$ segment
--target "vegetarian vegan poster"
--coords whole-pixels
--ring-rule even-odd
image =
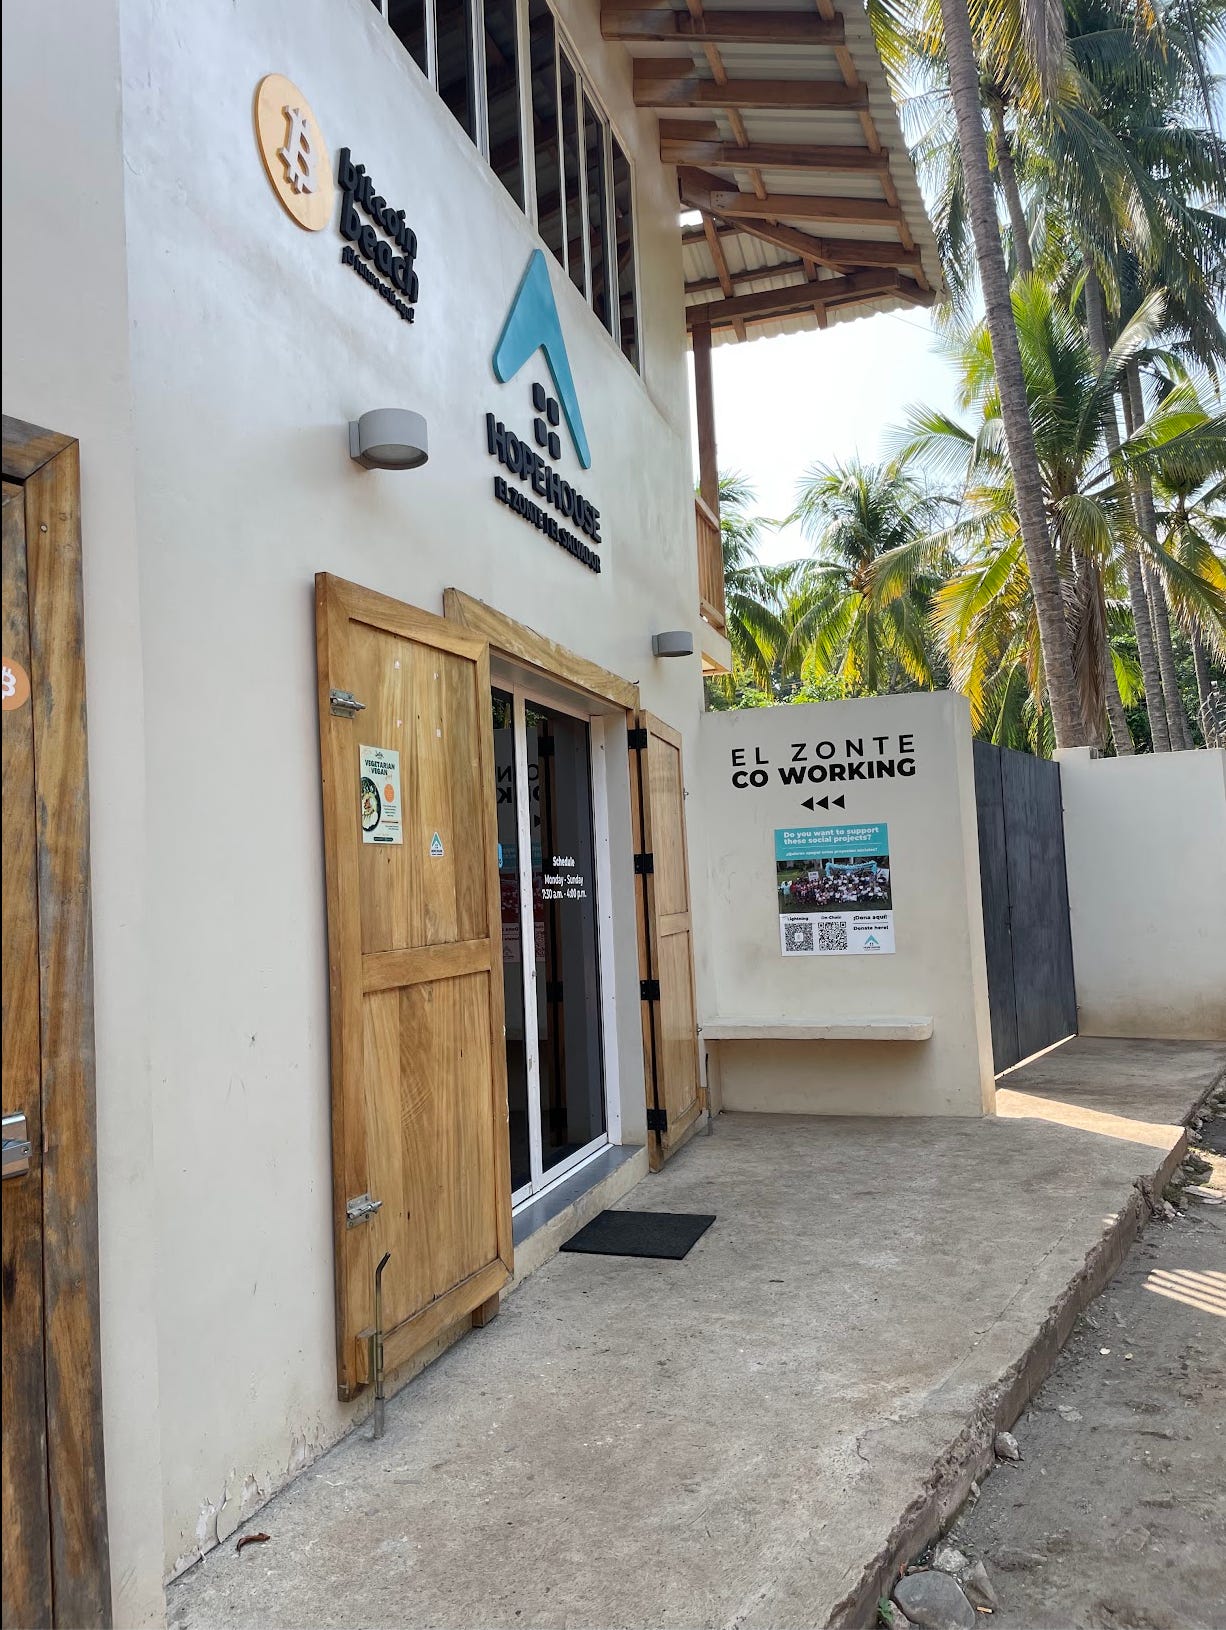
[[[360,749],[360,813],[363,844],[403,844],[401,816],[399,751],[362,745]]]
[[[780,829],[775,830],[776,883],[781,949],[783,956],[871,954],[892,953],[895,948],[888,828],[885,823]]]

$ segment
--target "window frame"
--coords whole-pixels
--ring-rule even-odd
[[[517,201],[491,164],[484,0],[467,0],[471,46],[470,70],[476,103],[473,136],[456,120],[457,127],[472,144],[508,201],[527,218],[544,249],[558,264],[624,362],[641,380],[644,376],[644,341],[642,313],[637,167],[631,149],[612,117],[567,29],[550,0],[544,0],[553,19],[555,103],[559,165],[562,255],[560,260],[541,233],[532,96],[532,75],[529,0],[514,0],[522,204]],[[587,153],[584,123],[585,102],[591,109],[600,128],[603,185],[606,299],[611,321],[607,326],[593,304]],[[578,120],[579,191],[583,246],[583,289],[574,282],[569,264],[570,246],[566,222],[566,203],[569,193],[562,115],[561,65],[563,54],[574,77]],[[633,263],[631,297],[636,318],[635,361],[627,355],[622,341],[621,282],[617,251],[616,190],[613,161],[614,140],[623,155],[630,177],[630,234]],[[423,0],[426,56],[425,78],[438,96],[438,44],[435,0]],[[374,8],[391,33],[386,0],[373,0]],[[422,70],[398,36],[394,35],[405,57],[419,74]]]
[[[604,101],[587,71],[568,31],[549,0],[545,1],[553,15],[555,35],[555,73],[558,89],[559,124],[561,116],[560,59],[564,50],[576,81],[579,116],[579,136],[584,255],[584,288],[581,292],[591,314],[629,368],[642,379],[644,368],[638,222],[637,166],[623,134],[610,115]],[[606,283],[606,299],[611,300],[612,327],[606,327],[592,304],[590,223],[588,218],[587,159],[583,128],[583,105],[585,97],[600,124],[604,175]],[[614,223],[616,214],[612,158],[612,139],[617,141],[629,169],[630,193],[630,225],[633,254],[633,301],[637,319],[637,364],[626,355],[621,342],[620,279],[618,275]],[[548,253],[553,254],[540,233],[533,164],[533,207],[529,218]],[[562,240],[568,256],[560,263],[569,276],[568,243],[564,230]],[[526,20],[526,0],[521,0],[521,9]]]

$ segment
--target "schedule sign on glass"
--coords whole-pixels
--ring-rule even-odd
[[[888,827],[885,823],[779,829],[775,831],[776,880],[781,949],[783,956],[881,954],[895,951]]]

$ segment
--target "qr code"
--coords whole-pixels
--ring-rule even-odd
[[[814,937],[812,921],[788,921],[784,927],[785,939],[785,952],[790,953],[812,953],[814,949]]]
[[[834,920],[820,922],[818,945],[819,950],[828,952],[847,951],[849,947],[847,924],[842,920]]]

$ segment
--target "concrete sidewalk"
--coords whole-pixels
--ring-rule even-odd
[[[246,1525],[272,1536],[266,1545],[214,1552],[169,1591],[171,1623],[185,1630],[217,1626],[656,1627],[868,1625],[883,1577],[955,1508],[988,1455],[994,1426],[1010,1423],[1047,1370],[1077,1311],[1118,1264],[1144,1213],[1137,1180],[1163,1181],[1182,1153],[1182,1119],[1226,1063],[1222,1045],[1078,1040],[1010,1075],[995,1120],[882,1120],[729,1115],[622,1203],[632,1208],[716,1212],[718,1220],[682,1263],[562,1255],[524,1282],[492,1325],[461,1342],[387,1406],[387,1436],[376,1445],[364,1428],[320,1460]]]

